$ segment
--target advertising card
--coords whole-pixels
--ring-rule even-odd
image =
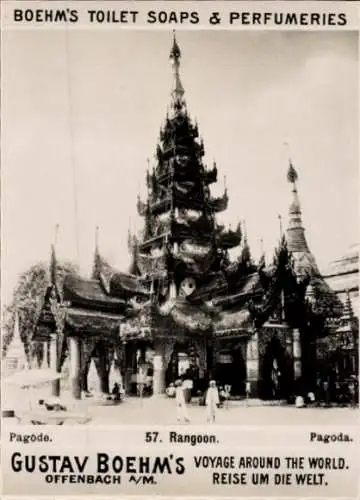
[[[358,199],[359,103],[359,3],[353,2],[28,1],[2,2],[1,87],[1,209],[2,419],[1,432],[2,492],[5,498],[103,497],[184,498],[359,498],[358,330],[359,306]]]

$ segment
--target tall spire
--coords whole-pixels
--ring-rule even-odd
[[[264,243],[263,238],[260,238],[260,256],[258,266],[259,268],[263,268],[266,264],[266,257],[264,247]]]
[[[99,247],[99,228],[98,225],[95,229],[95,244],[94,257],[92,275],[92,279],[99,279],[101,274],[101,259]]]
[[[301,207],[298,195],[297,186],[298,175],[292,163],[291,159],[289,159],[289,166],[287,174],[287,180],[292,186],[292,202],[289,208],[289,222],[287,230],[287,239],[288,247],[291,252],[310,252],[306,241],[302,219]]]
[[[57,269],[56,248],[57,238],[59,227],[58,223],[55,228],[55,231],[54,242],[51,246],[50,268],[50,279],[51,285],[56,285],[57,279]]]
[[[174,84],[173,89],[171,94],[173,99],[173,105],[176,111],[180,110],[184,104],[184,89],[181,82],[179,69],[180,67],[181,51],[177,42],[175,32],[174,30],[173,39],[173,44],[171,49],[169,58],[170,58],[172,64],[174,79]]]
[[[99,228],[100,227],[96,226],[95,231],[95,257],[98,258],[99,258],[100,254],[99,245]]]
[[[240,258],[242,262],[250,262],[251,258],[250,248],[248,243],[246,221],[244,220],[242,221],[243,235],[243,245]]]

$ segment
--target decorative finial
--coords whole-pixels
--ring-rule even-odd
[[[50,269],[50,277],[51,285],[55,285],[57,280],[56,272],[57,270],[57,261],[56,256],[55,245],[51,245],[51,250]]]
[[[175,111],[180,111],[184,104],[183,98],[184,94],[184,89],[181,82],[179,70],[180,66],[181,52],[175,36],[175,29],[173,32],[173,43],[172,48],[170,54],[170,59],[172,63],[174,75],[174,87],[172,93],[173,100],[173,104]]]
[[[289,183],[295,184],[298,178],[298,175],[290,159],[289,161],[289,167],[287,175],[287,179]]]
[[[289,166],[287,174],[287,179],[289,183],[295,184],[298,179],[298,175],[296,170],[293,165],[290,153],[290,150],[289,145],[286,141],[284,144],[287,150],[288,162]]]
[[[266,258],[265,254],[263,238],[260,238],[260,256],[259,260],[258,267],[261,268],[265,267],[266,263]]]
[[[92,279],[98,280],[101,278],[102,266],[102,260],[100,255],[99,246],[99,228],[100,227],[96,226],[95,231],[95,247],[93,264],[92,275],[91,274]]]
[[[59,228],[59,224],[56,224],[54,234],[54,238],[53,243],[51,246],[50,270],[50,276],[51,284],[54,285],[56,284],[56,273],[57,267],[56,250],[57,240]]]
[[[246,222],[244,219],[242,222],[243,228],[243,232],[244,236],[243,241],[243,245],[240,257],[240,261],[247,264],[251,262],[251,256],[250,249],[247,238],[247,231]]]
[[[177,42],[176,36],[176,32],[177,31],[173,30],[173,43],[172,48],[170,54],[170,59],[171,59],[175,62],[176,60],[179,64],[179,61],[181,57],[181,51],[179,46]]]

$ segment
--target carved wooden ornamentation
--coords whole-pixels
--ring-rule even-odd
[[[194,340],[194,345],[198,360],[199,360],[199,365],[200,377],[202,377],[205,375],[207,367],[207,361],[206,344],[205,340]]]
[[[50,298],[50,306],[51,312],[54,318],[56,326],[56,347],[57,355],[56,368],[58,372],[60,372],[68,352],[66,341],[65,326],[66,314],[67,312],[66,305],[60,302],[55,298]]]
[[[166,345],[164,355],[164,363],[167,368],[169,364],[174,350],[175,344],[175,340],[169,340],[169,341]]]

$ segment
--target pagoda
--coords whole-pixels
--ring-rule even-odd
[[[133,253],[133,264],[131,269],[150,291],[150,318],[148,322],[151,337],[162,339],[155,349],[155,365],[161,367],[163,357],[175,359],[181,350],[191,350],[199,358],[200,376],[206,371],[208,346],[207,341],[216,309],[202,300],[192,300],[198,290],[203,290],[219,276],[219,272],[229,265],[229,250],[239,245],[241,241],[241,230],[240,223],[234,231],[218,224],[216,220],[216,214],[227,209],[228,197],[226,187],[222,197],[211,196],[210,186],[216,182],[218,170],[216,164],[209,168],[204,163],[204,145],[199,133],[198,125],[190,117],[184,96],[184,90],[180,76],[181,51],[174,36],[170,57],[173,73],[173,85],[170,108],[160,132],[159,142],[156,149],[155,164],[146,174],[147,197],[145,201],[138,199],[138,211],[144,221],[144,228],[140,236],[131,237],[131,249]],[[155,392],[164,390],[165,377],[161,377],[161,382],[153,384]],[[121,332],[125,335],[129,324],[124,324]],[[176,378],[177,372],[175,365],[171,370]]]
[[[218,223],[216,215],[227,209],[229,200],[226,186],[222,197],[212,197],[211,186],[217,182],[218,170],[215,162],[209,169],[204,160],[204,144],[197,125],[188,112],[180,75],[181,52],[175,36],[170,54],[173,76],[170,109],[161,128],[153,165],[147,167],[146,176],[147,195],[145,201],[138,197],[137,208],[143,222],[143,229],[137,234],[129,234],[129,248],[132,254],[132,263],[128,273],[116,271],[101,256],[97,240],[95,249],[93,272],[90,279],[66,275],[60,288],[53,272],[34,338],[52,342],[53,350],[57,351],[57,369],[61,370],[64,359],[69,356],[75,397],[86,391],[89,368],[93,359],[98,371],[103,392],[109,392],[109,371],[115,362],[127,394],[136,393],[140,383],[154,394],[163,393],[167,385],[180,377],[190,377],[194,383],[194,392],[206,388],[210,378],[215,378],[220,385],[230,385],[232,395],[248,395],[265,399],[293,397],[295,391],[313,389],[316,360],[315,339],[325,327],[325,318],[337,314],[334,295],[324,283],[305,239],[296,185],[297,175],[291,163],[287,177],[293,188],[293,200],[289,212],[289,226],[286,234],[281,234],[272,261],[267,264],[263,255],[258,263],[252,258],[244,224],[240,224],[233,230]],[[238,247],[238,257],[231,261],[229,250]]]

